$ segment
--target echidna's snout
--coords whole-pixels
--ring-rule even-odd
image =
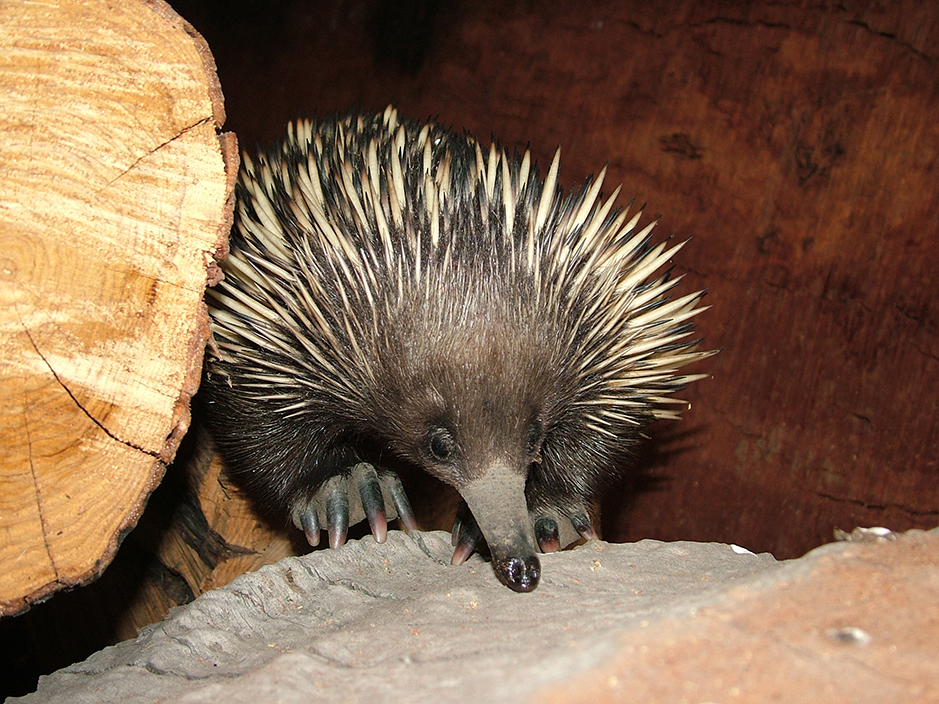
[[[535,539],[525,495],[526,476],[502,463],[496,463],[471,481],[458,488],[490,549],[493,569],[497,577],[504,585],[517,592],[529,592],[536,588],[540,579],[540,562],[536,554]],[[465,557],[458,546],[454,556],[454,562],[462,562]]]
[[[530,592],[536,588],[540,579],[540,562],[537,556],[533,554],[522,557],[514,555],[497,559],[493,553],[493,569],[498,579],[505,585],[517,592]]]

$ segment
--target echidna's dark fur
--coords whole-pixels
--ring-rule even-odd
[[[403,120],[391,108],[379,115],[353,115],[291,125],[284,145],[244,164],[237,190],[238,208],[224,280],[208,297],[219,358],[208,361],[206,378],[214,434],[230,468],[267,507],[291,515],[313,540],[330,518],[323,513],[324,482],[358,467],[375,467],[383,479],[400,457],[458,488],[491,548],[497,575],[514,590],[534,589],[540,572],[535,548],[558,549],[560,525],[592,536],[587,510],[652,418],[676,418],[682,403],[668,396],[700,375],[678,375],[678,367],[706,356],[689,338],[701,291],[672,300],[667,296],[679,280],[657,273],[680,246],[650,245],[652,224],[637,232],[638,220],[613,206],[619,189],[605,201],[599,197],[603,176],[566,196],[557,188],[558,156],[543,181],[527,156],[483,149],[474,139],[434,125]],[[474,524],[467,518],[461,559],[472,549]],[[387,485],[382,484],[385,507],[394,512]]]

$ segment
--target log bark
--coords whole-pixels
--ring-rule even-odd
[[[16,613],[59,589],[94,580],[110,562],[123,535],[133,527],[189,426],[189,400],[198,388],[208,324],[202,296],[207,280],[217,275],[214,259],[226,246],[237,157],[233,136],[218,137],[225,115],[213,59],[203,39],[162,0],[124,2],[37,0],[0,5],[0,235],[0,533],[0,614]]]
[[[119,602],[119,594],[132,584],[134,598],[126,602],[115,619],[111,636],[112,642],[135,637],[142,627],[162,619],[170,608],[185,604],[206,591],[226,584],[237,576],[286,557],[306,553],[304,537],[298,531],[286,531],[283,524],[271,525],[258,515],[250,499],[228,479],[214,444],[204,430],[195,426],[186,441],[187,455],[170,468],[163,485],[127,542],[132,553],[125,560],[123,548],[114,565],[121,573],[114,576],[125,584],[104,586],[97,590],[97,599]],[[127,559],[147,561],[146,573],[135,582],[130,574]]]

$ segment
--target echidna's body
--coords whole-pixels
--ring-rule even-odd
[[[284,146],[245,163],[238,188],[237,220],[223,281],[208,300],[220,359],[209,361],[207,381],[213,432],[230,467],[263,504],[292,516],[315,544],[321,526],[329,526],[332,544],[342,543],[349,518],[368,516],[377,539],[384,538],[384,509],[410,518],[404,495],[391,472],[400,460],[418,465],[460,491],[491,550],[497,576],[516,591],[533,590],[540,574],[535,548],[558,549],[566,527],[591,535],[588,508],[652,419],[678,417],[669,394],[697,377],[676,375],[677,368],[703,356],[688,339],[701,292],[670,300],[668,294],[678,280],[657,273],[678,247],[649,246],[649,230],[613,207],[614,197],[598,199],[602,177],[565,197],[556,186],[557,156],[543,182],[527,157],[482,149],[475,140],[434,125],[401,120],[391,108],[383,114],[353,116],[291,126]],[[477,540],[476,525],[465,515],[455,559],[463,560]]]

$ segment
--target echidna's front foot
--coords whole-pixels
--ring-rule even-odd
[[[536,539],[542,552],[556,552],[576,541],[580,537],[590,540],[597,537],[588,513],[584,508],[576,507],[563,512],[559,509],[555,512],[533,512],[533,526]]]
[[[361,463],[354,466],[350,472],[335,475],[325,482],[309,499],[298,502],[292,511],[293,523],[304,532],[310,546],[318,546],[320,539],[320,531],[323,527],[328,531],[330,548],[338,548],[345,543],[349,526],[357,524],[364,519],[368,520],[372,534],[377,542],[383,543],[387,535],[387,520],[398,518],[403,528],[408,532],[416,527],[416,521],[400,480],[393,472],[378,473],[373,466],[367,463]]]
[[[535,538],[541,551],[545,553],[558,551],[582,537],[588,540],[598,538],[587,510],[582,507],[572,507],[566,510],[559,509],[549,510],[531,511]],[[481,532],[473,516],[465,502],[461,502],[453,526],[451,539],[454,549],[451,564],[458,565],[463,563],[477,548],[483,537]]]

